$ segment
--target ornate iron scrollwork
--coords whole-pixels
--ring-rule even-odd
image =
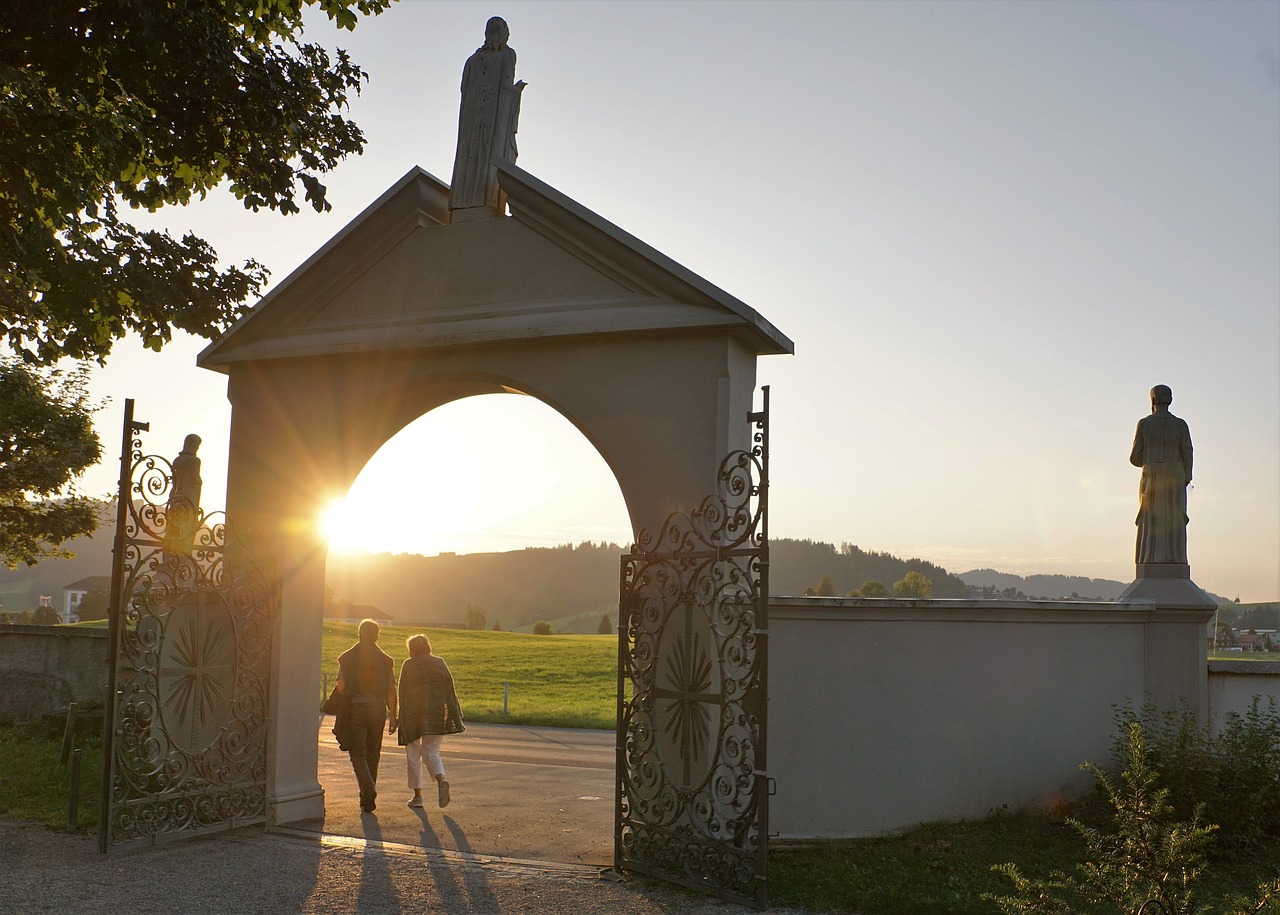
[[[753,448],[727,455],[718,470],[718,491],[690,512],[670,515],[656,536],[644,531],[630,553],[622,558],[620,589],[618,772],[615,853],[616,865],[762,907],[766,900],[767,790],[764,768],[766,725],[768,388],[764,388],[764,410],[752,414]]]
[[[229,553],[224,514],[208,513],[172,497],[173,470],[166,459],[143,453],[139,432],[147,426],[132,421],[132,401],[127,402],[111,598],[111,684],[107,707],[100,847],[103,851],[266,820],[266,737],[271,614],[274,606],[271,580],[254,560],[253,546],[241,542]]]

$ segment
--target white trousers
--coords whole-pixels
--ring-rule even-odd
[[[418,790],[422,789],[425,784],[423,774],[424,764],[428,780],[434,780],[436,776],[443,776],[444,769],[440,754],[443,735],[424,735],[405,746],[407,766],[408,788]]]

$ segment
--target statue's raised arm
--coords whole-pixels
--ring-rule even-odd
[[[492,17],[486,25],[485,43],[472,54],[465,64],[461,85],[461,102],[457,144],[450,196],[450,210],[490,207],[501,213],[503,203],[492,160],[495,156],[514,163],[517,153],[515,137],[518,125],[521,94],[525,84],[515,81],[516,53],[508,46],[509,32],[506,22],[500,17]]]

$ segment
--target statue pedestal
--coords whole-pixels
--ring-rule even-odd
[[[1119,601],[1153,601],[1157,607],[1173,609],[1216,609],[1216,601],[1191,581],[1189,565],[1184,563],[1138,563],[1136,569],[1136,579],[1120,596]]]
[[[1118,602],[1149,602],[1153,605],[1152,618],[1145,628],[1144,699],[1163,709],[1176,709],[1185,704],[1201,722],[1208,722],[1207,624],[1216,608],[1216,601],[1191,581],[1188,564],[1137,564],[1137,579],[1119,597]]]
[[[454,224],[483,219],[490,219],[500,217],[505,214],[498,207],[490,206],[479,206],[456,209],[452,209],[450,213],[450,223]]]

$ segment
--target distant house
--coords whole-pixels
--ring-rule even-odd
[[[1229,625],[1219,622],[1211,623],[1209,628],[1208,647],[1212,650],[1227,651],[1240,650],[1240,644],[1237,639],[1235,632]]]
[[[381,625],[386,625],[394,621],[393,617],[373,605],[363,604],[355,604],[341,599],[326,605],[323,616],[324,620],[339,622],[358,623],[365,619],[373,619]]]
[[[1276,644],[1280,639],[1275,630],[1253,630],[1245,632],[1238,632],[1236,636],[1238,643],[1244,651],[1255,651],[1266,652],[1274,650]]]
[[[63,587],[63,601],[60,615],[62,623],[69,623],[77,620],[79,607],[84,598],[92,591],[109,591],[111,586],[111,576],[90,576]]]

